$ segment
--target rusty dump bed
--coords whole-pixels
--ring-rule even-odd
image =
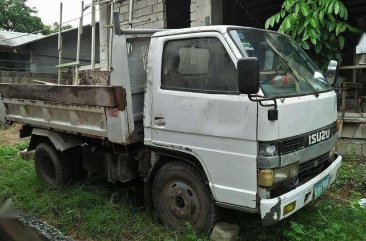
[[[125,106],[125,99],[124,92],[122,87],[102,86],[84,86],[50,85],[14,84],[0,84],[0,93],[2,98],[13,99],[18,99],[38,101],[55,102],[61,104],[72,104],[93,106],[114,107],[123,110]]]
[[[1,103],[5,106],[6,113],[2,113],[1,118],[9,122],[17,122],[23,124],[27,124],[37,128],[46,129],[51,129],[63,132],[78,134],[96,138],[106,138],[113,142],[128,144],[132,140],[128,130],[126,119],[126,94],[124,88],[120,87],[106,86],[77,86],[55,85],[42,85],[0,84]]]

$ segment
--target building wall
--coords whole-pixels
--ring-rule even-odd
[[[132,22],[134,22],[131,27],[135,28],[156,29],[166,28],[167,24],[166,11],[166,0],[134,0],[133,15]],[[209,25],[222,24],[222,0],[191,0],[191,26],[204,26]],[[122,0],[115,4],[115,10],[120,12],[120,19],[122,23],[122,28],[128,28],[129,14],[129,0]],[[181,0],[174,0],[179,1]]]
[[[133,15],[133,21],[137,21],[131,25],[134,28],[157,29],[166,28],[166,23],[165,4],[163,0],[134,0]],[[129,0],[124,0],[116,3],[115,8],[116,11],[119,11],[120,15],[120,19],[122,23],[122,28],[127,28],[129,27],[128,23],[129,19]]]
[[[58,74],[40,73],[21,72],[13,71],[0,71],[0,83],[11,83],[24,84],[28,84],[33,83],[34,80],[48,82],[57,83]],[[62,79],[71,79],[72,75],[64,73],[62,77],[64,78]]]
[[[219,25],[223,23],[223,17],[222,19],[223,14],[222,3],[223,0],[192,0],[191,3],[191,26],[193,27],[202,26],[215,25]]]

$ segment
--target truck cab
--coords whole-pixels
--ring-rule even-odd
[[[144,118],[145,145],[156,148],[158,154],[160,149],[169,150],[176,155],[189,156],[199,162],[199,166],[206,176],[206,180],[216,204],[220,206],[252,212],[259,212],[265,225],[272,224],[292,214],[314,199],[318,198],[336,177],[342,158],[335,153],[335,146],[337,141],[336,116],[336,95],[326,78],[312,61],[293,39],[283,34],[258,29],[232,26],[214,26],[208,27],[164,31],[152,35],[149,56]],[[179,195],[172,188],[169,192],[175,198],[190,199]],[[172,214],[179,220],[180,216],[172,210]],[[258,89],[251,90],[258,81]],[[181,186],[187,192],[187,186]]]

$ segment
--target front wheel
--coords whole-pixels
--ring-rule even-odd
[[[175,162],[170,162],[161,167],[154,178],[152,195],[155,208],[162,221],[178,231],[184,231],[186,228],[186,224],[189,223],[198,231],[203,232],[209,232],[213,226],[215,221],[215,205],[211,193],[202,176],[195,168],[182,162],[174,161]]]

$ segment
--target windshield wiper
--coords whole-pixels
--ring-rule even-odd
[[[297,75],[300,77],[304,79],[307,84],[308,82],[308,84],[313,91],[316,98],[320,97],[319,96],[319,93],[318,92],[315,88],[315,87],[311,85],[309,81],[304,77],[301,75]]]
[[[267,38],[266,41],[268,45],[278,56],[281,60],[287,67],[292,73],[299,84],[299,81],[298,77],[300,77],[308,84],[316,98],[320,97],[319,96],[319,93],[317,91],[306,78],[299,74],[294,70],[293,69],[285,59],[274,47],[268,40]]]

